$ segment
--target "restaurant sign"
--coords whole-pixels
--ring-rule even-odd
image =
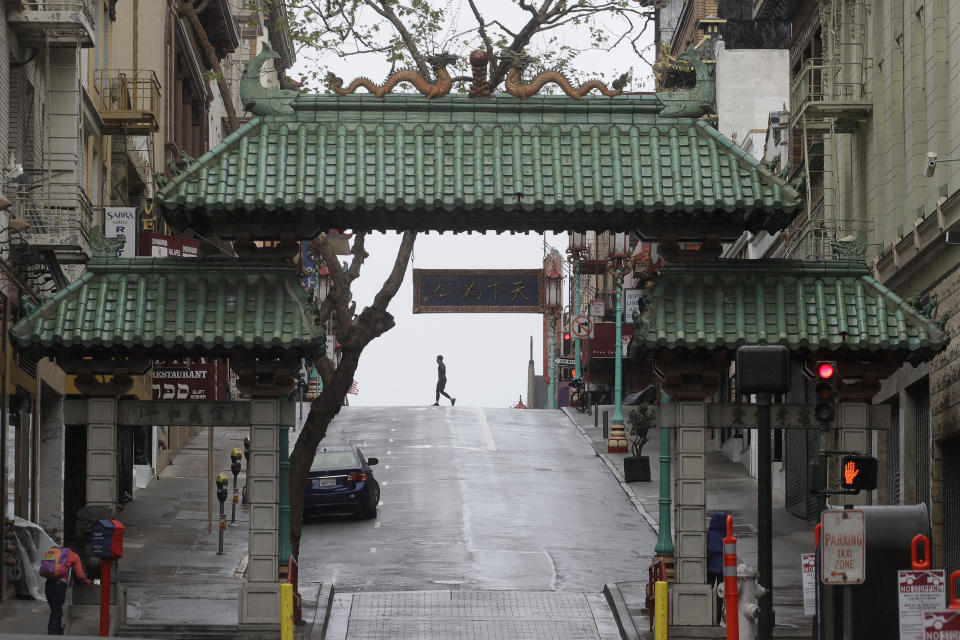
[[[516,269],[486,270],[476,269],[470,270],[413,269],[413,313],[463,312],[482,313],[517,312],[542,313],[544,300],[543,271],[539,269],[524,270]]]

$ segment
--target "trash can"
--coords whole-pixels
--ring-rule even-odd
[[[918,533],[930,537],[930,520],[925,504],[916,505],[858,506],[853,508],[864,511],[865,572],[863,585],[830,586],[819,583],[821,605],[815,620],[814,629],[823,629],[822,640],[872,640],[890,637],[891,631],[899,628],[898,569],[911,569],[911,541]],[[818,576],[822,575],[821,556],[819,549],[816,558]]]

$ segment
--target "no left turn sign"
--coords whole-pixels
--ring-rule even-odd
[[[571,333],[575,338],[584,339],[593,337],[593,323],[589,316],[583,315],[577,315],[571,321]]]

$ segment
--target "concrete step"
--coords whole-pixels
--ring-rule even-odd
[[[138,638],[149,638],[157,640],[277,640],[280,636],[279,625],[268,624],[222,625],[195,625],[152,623],[140,623],[126,622],[118,625],[116,632],[116,637]]]

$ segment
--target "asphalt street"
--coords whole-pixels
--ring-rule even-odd
[[[306,523],[301,544],[301,571],[308,581],[333,581],[338,590],[495,589],[600,592],[605,583],[645,575],[656,536],[594,451],[559,412],[437,407],[351,408],[344,408],[331,426],[325,443],[356,443],[367,457],[380,458],[374,472],[382,487],[379,515],[375,521],[329,515]]]

